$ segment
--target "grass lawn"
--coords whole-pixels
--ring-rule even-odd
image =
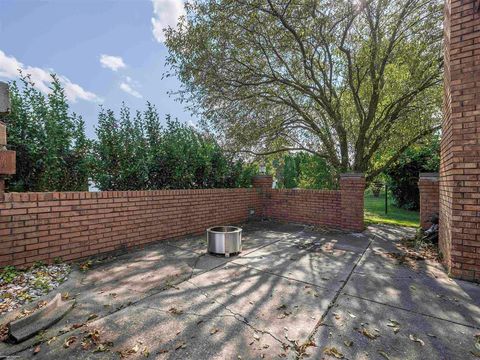
[[[376,198],[372,195],[371,191],[367,191],[365,194],[365,201],[364,205],[365,211],[365,221],[366,225],[374,223],[381,223],[402,226],[415,227],[419,227],[419,212],[406,210],[398,208],[393,205],[393,201],[389,196],[388,203],[388,214],[385,214],[385,192],[381,193],[380,197]]]

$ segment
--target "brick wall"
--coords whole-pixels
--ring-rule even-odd
[[[11,264],[18,266],[28,265],[36,261],[53,261],[57,256],[65,260],[72,260],[120,249],[143,245],[153,241],[204,232],[206,228],[213,225],[238,223],[247,220],[250,208],[260,213],[260,197],[257,189],[216,189],[212,190],[173,190],[151,191],[39,193],[4,193],[4,201],[0,203],[0,266]]]
[[[362,231],[364,228],[364,200],[365,180],[362,175],[354,174],[342,174],[340,181],[340,190],[316,190],[294,189],[272,189],[268,185],[264,191],[264,215],[268,218],[277,219],[290,222],[296,222],[342,229],[354,231]]]
[[[432,224],[430,220],[433,214],[439,214],[439,178],[437,173],[421,173],[419,179],[418,183],[420,195],[420,224],[421,228],[425,230],[429,228]]]
[[[445,7],[445,84],[444,113],[441,150],[440,183],[440,247],[445,259],[445,262],[453,276],[470,280],[480,281],[480,12],[478,8],[478,0],[447,0]]]
[[[296,190],[290,189],[269,189],[265,195],[265,217],[290,222],[302,223],[335,228],[341,228],[341,195],[339,191],[317,190],[312,190],[300,189]]]
[[[247,220],[253,208],[256,214],[279,220],[311,224],[358,231],[363,230],[363,204],[364,178],[357,175],[341,179],[341,189],[337,191],[313,190],[271,190],[271,177],[256,178],[253,183],[259,188],[241,189],[178,190],[144,191],[82,192],[42,193],[12,193],[0,194],[0,266],[8,265],[25,266],[38,261],[52,262],[57,257],[68,261],[117,250],[141,246],[150,242],[204,232],[207,227],[222,224],[235,224]]]

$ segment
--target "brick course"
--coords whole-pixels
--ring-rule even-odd
[[[480,12],[475,4],[476,0],[447,0],[445,7],[444,36],[445,44],[444,113],[441,149],[440,182],[440,238],[439,243],[446,265],[453,276],[469,280],[480,281],[480,80]]]

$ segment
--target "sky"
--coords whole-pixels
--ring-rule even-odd
[[[175,77],[161,78],[166,70],[165,61],[168,51],[164,44],[163,28],[175,25],[179,16],[183,13],[183,0],[0,0],[0,81],[11,81],[18,77],[18,68],[31,75],[39,90],[48,93],[49,72],[55,72],[61,79],[72,110],[84,117],[88,137],[94,137],[99,105],[118,111],[123,100],[132,109],[144,109],[147,100],[155,104],[161,116],[168,114],[193,125],[197,119],[169,93],[180,89],[180,82]]]

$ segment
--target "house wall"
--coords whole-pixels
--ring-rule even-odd
[[[444,112],[441,148],[440,181],[440,228],[439,245],[449,271],[455,277],[476,281],[480,281],[480,4],[479,0],[447,0],[445,4],[444,37],[445,42]]]

